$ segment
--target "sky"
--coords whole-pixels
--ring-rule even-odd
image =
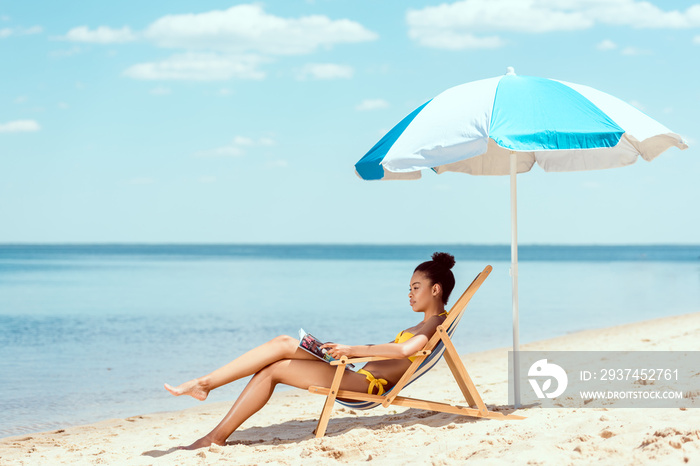
[[[698,145],[700,138],[700,3],[679,1],[595,0],[331,1],[280,0],[252,3],[229,1],[0,1],[0,243],[433,243],[508,244],[510,240],[509,177],[482,177],[456,173],[426,173],[417,181],[362,181],[354,172],[354,164],[389,130],[415,108],[451,86],[504,74],[511,65],[519,75],[537,76],[588,85],[627,101],[685,138],[691,148],[681,151],[673,147],[653,161],[616,169],[570,173],[546,173],[538,167],[518,176],[518,240],[523,244],[700,244],[700,161]]]

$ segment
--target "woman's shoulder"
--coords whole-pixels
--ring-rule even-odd
[[[445,320],[445,316],[435,315],[422,322],[418,324],[413,328],[416,332],[415,333],[425,330],[429,332],[434,332],[437,326],[441,324]]]

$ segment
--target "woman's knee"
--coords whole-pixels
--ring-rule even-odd
[[[290,355],[294,353],[299,345],[299,341],[295,338],[287,335],[279,335],[272,340],[272,342],[278,345],[285,350]]]
[[[277,383],[280,375],[283,370],[288,366],[289,361],[288,359],[284,359],[272,363],[268,365],[262,369],[254,375],[264,378],[268,378],[272,380]]]

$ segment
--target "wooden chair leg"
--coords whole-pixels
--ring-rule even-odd
[[[316,438],[322,438],[325,434],[326,430],[341,381],[345,371],[346,365],[345,360],[347,359],[344,355],[340,362],[342,363],[337,366],[335,375],[328,394],[320,417],[315,432]]]
[[[467,402],[471,406],[475,406],[482,414],[486,414],[488,410],[459,356],[457,351],[449,337],[442,326],[438,326],[438,331],[445,347],[444,357]]]

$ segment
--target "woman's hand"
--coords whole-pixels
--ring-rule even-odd
[[[325,349],[334,359],[339,359],[343,356],[351,357],[353,354],[352,350],[352,346],[334,343],[329,343],[322,344],[321,349]]]

